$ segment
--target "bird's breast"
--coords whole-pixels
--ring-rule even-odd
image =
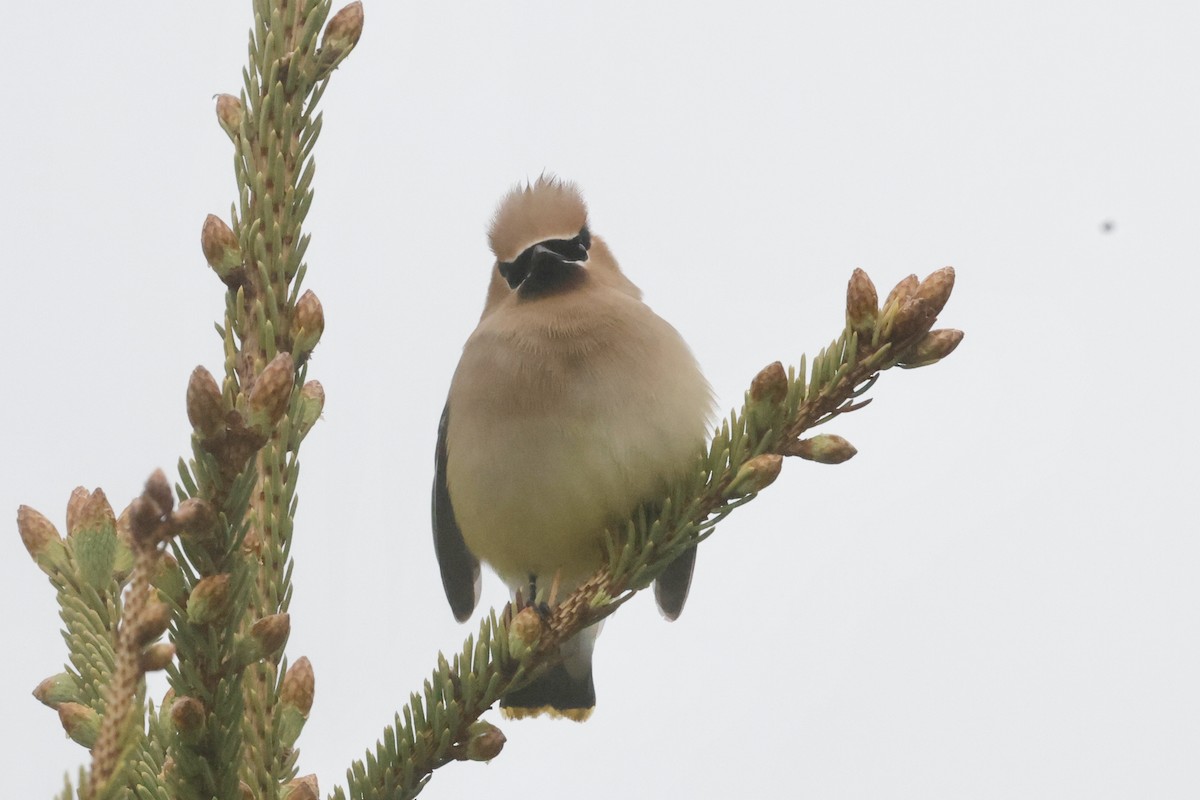
[[[604,529],[625,519],[637,505],[661,495],[669,481],[690,466],[704,435],[712,396],[691,354],[677,332],[636,299],[614,295],[607,304],[582,310],[565,302],[556,314],[524,315],[522,307],[487,316],[468,341],[451,387],[447,467],[451,501],[467,547],[513,585],[523,584],[531,574],[550,577],[559,570],[565,587],[584,581],[602,562]]]

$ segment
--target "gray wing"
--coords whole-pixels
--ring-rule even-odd
[[[661,613],[669,621],[673,621],[680,615],[688,595],[698,547],[693,547],[684,552],[668,565],[655,581],[654,588],[655,599]]]
[[[448,400],[439,423],[435,460],[435,474],[432,492],[432,522],[435,552],[439,564],[444,590],[455,618],[460,622],[467,621],[477,604],[480,596],[481,581],[479,561],[469,551],[464,541],[453,511],[447,481],[447,433],[449,418],[449,405]]]

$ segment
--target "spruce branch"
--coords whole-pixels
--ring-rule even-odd
[[[325,390],[307,377],[307,363],[325,328],[321,303],[311,291],[301,293],[308,239],[301,227],[312,201],[313,149],[322,124],[316,106],[333,71],[355,47],[364,22],[361,4],[355,2],[329,19],[329,0],[255,0],[250,56],[240,97],[219,95],[216,104],[218,123],[234,144],[238,197],[228,222],[209,214],[201,229],[203,256],[225,286],[225,320],[216,326],[224,349],[223,380],[198,366],[188,382],[186,404],[193,430],[191,459],[179,463],[178,503],[160,472],[117,522],[102,492],[75,491],[68,506],[66,540],[42,514],[22,506],[17,525],[27,549],[58,591],[72,668],[38,684],[36,697],[56,709],[71,738],[93,750],[92,771],[82,771],[77,786],[81,798],[302,797],[316,792],[314,779],[295,777],[295,744],[312,702],[312,670],[304,658],[289,670],[281,652],[290,632],[290,549],[299,446],[322,412]],[[166,669],[171,687],[161,707],[145,704],[143,675],[151,669]],[[152,642],[170,624],[172,642]],[[121,591],[131,581],[123,610]]]
[[[131,503],[127,514],[122,515],[128,524],[128,540],[132,547],[134,558],[130,584],[125,597],[121,623],[115,634],[115,668],[105,689],[105,712],[92,753],[92,764],[88,795],[89,799],[115,797],[120,783],[119,769],[130,761],[122,756],[142,739],[141,716],[144,692],[143,678],[148,669],[163,669],[174,655],[174,646],[168,643],[157,646],[153,644],[165,631],[170,617],[160,611],[167,608],[154,597],[150,581],[156,569],[162,545],[171,535],[174,499],[166,476],[159,470],[151,476],[142,495]]]
[[[454,760],[489,760],[499,754],[505,739],[497,728],[479,719],[501,696],[524,685],[558,660],[561,644],[611,614],[637,592],[649,586],[674,559],[712,534],[720,520],[775,482],[787,455],[828,464],[843,463],[857,452],[844,438],[829,433],[801,439],[807,431],[868,404],[858,400],[887,368],[927,366],[950,354],[961,340],[961,331],[931,329],[953,289],[954,271],[947,266],[921,281],[911,275],[899,284],[880,309],[874,286],[864,271],[856,269],[848,285],[845,330],[810,363],[802,358],[798,369],[785,370],[779,361],[767,366],[752,380],[743,408],[724,421],[693,471],[657,502],[641,508],[621,529],[609,533],[606,565],[558,605],[550,591],[551,612],[518,599],[482,620],[477,637],[471,636],[451,661],[439,654],[438,666],[420,694],[414,695],[363,762],[355,762],[347,773],[348,789],[336,788],[331,797],[337,800],[402,800],[419,794],[435,770]]]

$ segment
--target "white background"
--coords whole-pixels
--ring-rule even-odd
[[[681,620],[668,626],[643,597],[608,624],[595,658],[599,705],[590,723],[501,722],[510,742],[494,763],[453,765],[436,774],[426,796],[933,798],[1192,798],[1200,796],[1200,591],[1194,297],[1200,284],[1200,11],[1189,3],[808,4],[590,3],[398,3],[368,2],[366,34],[325,95],[307,284],[323,299],[329,326],[310,371],[328,391],[325,419],[305,443],[289,653],[315,662],[318,692],[299,761],[330,791],[434,666],[437,649],[456,650],[470,629],[455,625],[442,596],[428,529],[428,496],[436,425],[459,348],[479,315],[490,261],[483,232],[497,200],[514,183],[549,169],[583,186],[593,221],[654,308],[684,333],[728,410],[763,364],[817,350],[840,330],[845,284],[854,266],[865,267],[885,293],[902,276],[955,264],[960,280],[941,323],[968,332],[958,353],[933,369],[885,374],[869,409],[830,425],[861,451],[840,468],[790,461],[774,488],[730,518],[701,550],[692,598]],[[120,510],[154,467],[171,468],[189,444],[183,388],[196,363],[219,374],[222,287],[205,265],[197,242],[205,213],[226,215],[235,190],[230,145],[213,118],[211,95],[240,89],[249,3],[10,3],[1,120],[0,509],[30,503],[61,525],[72,486],[103,487]],[[52,592],[9,526],[0,543],[4,656],[0,682],[6,796],[47,798],[85,755],[28,692],[65,661]],[[484,605],[504,602],[503,587],[489,578]]]

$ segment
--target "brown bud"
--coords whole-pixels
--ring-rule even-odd
[[[929,327],[936,319],[935,315],[931,314],[929,304],[922,298],[914,296],[904,302],[893,316],[889,329],[884,332],[891,342],[901,342],[927,331]]]
[[[201,498],[190,498],[181,502],[178,509],[173,516],[173,520],[177,526],[181,536],[202,540],[210,538],[213,534],[217,521],[217,516],[209,503]]]
[[[171,662],[175,655],[176,649],[174,644],[167,642],[160,642],[147,647],[141,654],[139,665],[142,672],[151,672],[165,669]]]
[[[879,311],[877,291],[869,276],[862,269],[856,268],[848,284],[846,312],[847,325],[861,337],[873,332]]]
[[[253,789],[244,781],[239,781],[239,792],[242,800],[255,800],[255,795]]]
[[[29,506],[21,505],[18,510],[17,523],[21,540],[35,562],[49,566],[50,560],[56,557],[56,550],[59,558],[64,557],[62,539],[55,527],[44,515]]]
[[[222,128],[233,141],[239,136],[244,115],[243,106],[239,98],[229,94],[219,94],[216,99],[216,114]]]
[[[298,777],[285,784],[280,795],[280,800],[319,800],[319,788],[317,778],[314,774]]]
[[[797,440],[789,443],[782,448],[784,455],[794,456],[824,464],[840,464],[852,458],[857,452],[856,448],[841,436],[830,434],[821,434],[808,439]]]
[[[235,271],[242,266],[242,257],[237,237],[225,222],[215,215],[209,214],[203,224],[201,240],[202,249],[207,262],[222,280],[228,283]]]
[[[783,401],[788,393],[788,381],[786,373],[781,362],[776,361],[761,370],[752,381],[749,392],[751,400],[755,402],[765,402],[775,405]]]
[[[40,682],[33,692],[34,697],[47,706],[57,709],[60,705],[66,702],[77,702],[79,693],[78,686],[75,678],[71,674],[64,672],[49,677]]]
[[[897,365],[906,368],[916,368],[931,365],[946,357],[956,349],[964,335],[962,331],[954,329],[939,329],[930,331],[921,339],[903,356],[903,361]]]
[[[323,54],[328,51],[335,55],[339,60],[355,47],[361,36],[364,23],[364,13],[362,3],[357,1],[351,3],[340,10],[328,21],[321,42],[321,49]]]
[[[536,646],[541,637],[545,624],[544,620],[535,608],[527,606],[520,611],[513,619],[509,627],[509,648],[513,658],[522,662]]]
[[[103,492],[98,489],[89,495],[78,510],[74,530],[70,531],[71,543],[70,548],[74,563],[81,577],[94,588],[103,589],[113,578],[118,548],[118,541],[115,515]]]
[[[160,469],[156,469],[145,483],[144,493],[158,505],[163,515],[168,514],[174,506],[175,496],[170,484],[164,472]]]
[[[68,535],[73,537],[88,531],[112,531],[115,535],[116,523],[115,514],[104,493],[101,489],[97,489],[87,495],[78,506],[74,518],[74,525],[70,525],[70,504],[69,508],[69,516]],[[73,493],[71,501],[75,501],[77,495]]]
[[[220,388],[210,372],[202,366],[196,366],[189,379],[186,396],[186,402],[188,418],[193,427],[204,438],[210,437],[224,429],[226,412]]]
[[[163,513],[158,504],[144,494],[134,499],[128,509],[129,530],[134,543],[143,546],[152,546],[159,541],[163,520]]]
[[[313,704],[315,693],[315,678],[311,663],[307,657],[301,657],[291,665],[285,674],[280,694],[280,701],[285,705],[293,707],[300,711],[302,716],[307,717]]]
[[[776,454],[768,453],[763,453],[745,462],[740,468],[726,491],[726,497],[746,495],[761,491],[773,483],[780,473],[782,464],[782,457]]]
[[[187,614],[190,622],[199,625],[214,623],[224,618],[230,608],[231,597],[230,576],[226,574],[206,576],[198,582],[187,600]]]
[[[163,602],[152,596],[147,602],[139,618],[136,622],[136,636],[138,644],[143,646],[155,641],[167,630],[172,618],[172,610],[169,604]]]
[[[79,526],[79,519],[84,506],[90,498],[91,494],[86,488],[79,486],[73,490],[68,501],[66,518],[67,528],[67,535],[72,536]]]
[[[929,314],[935,317],[940,314],[949,298],[953,289],[955,281],[955,268],[947,266],[932,273],[916,288],[915,295],[926,302]]]
[[[259,658],[270,656],[284,646],[290,633],[290,615],[286,613],[279,613],[264,617],[256,621],[251,628],[250,635],[260,653]]]
[[[500,729],[485,720],[478,720],[470,725],[467,731],[466,758],[470,760],[487,762],[499,755],[506,742],[506,738]]]
[[[266,366],[253,385],[248,400],[250,426],[263,433],[269,433],[286,411],[294,382],[294,368],[291,355],[285,352],[279,354]]]
[[[186,737],[193,740],[203,731],[206,724],[206,712],[202,703],[194,698],[185,696],[177,697],[171,705],[170,716],[175,729]]]
[[[919,281],[916,275],[910,274],[896,285],[889,294],[882,307],[885,313],[894,307],[897,308],[914,295],[915,292],[919,285]]]
[[[99,733],[101,719],[97,712],[90,707],[74,702],[64,702],[57,707],[60,721],[69,737],[78,744],[90,749],[95,743]]]
[[[301,356],[306,356],[315,348],[323,332],[325,323],[322,305],[316,295],[309,289],[297,301],[294,312],[294,351]]]

